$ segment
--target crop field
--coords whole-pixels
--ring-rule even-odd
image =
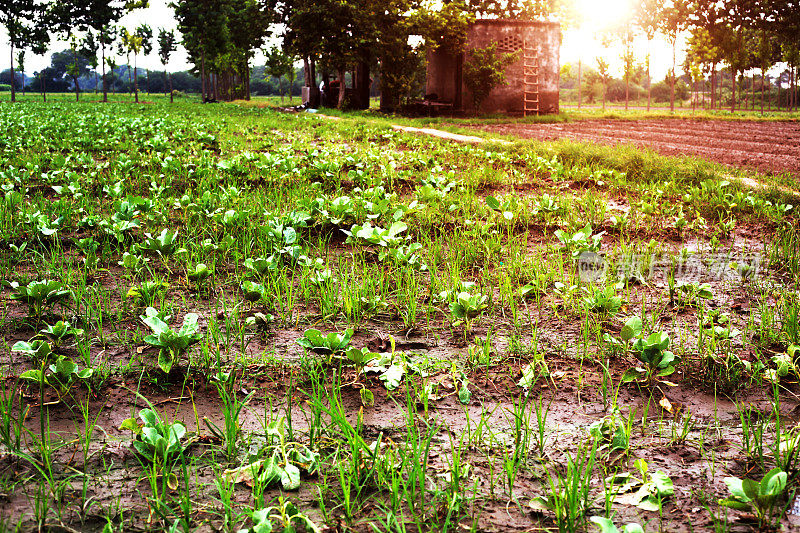
[[[597,142],[609,144],[625,143],[651,148],[663,155],[690,154],[735,167],[750,168],[766,174],[788,174],[794,177],[795,188],[800,180],[800,123],[796,121],[704,120],[693,120],[688,116],[683,120],[668,119],[654,120],[589,120],[560,124],[492,124],[479,127],[485,131],[542,140],[566,138],[587,142]]]
[[[337,120],[237,105],[56,103],[0,105],[0,312],[0,531],[396,532],[451,531],[743,531],[800,526],[793,509],[800,480],[800,293],[800,242],[797,199],[720,178],[722,167],[625,148],[549,144],[533,141],[472,146],[394,131],[388,125],[346,114]]]

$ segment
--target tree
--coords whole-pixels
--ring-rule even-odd
[[[493,89],[498,86],[506,83],[505,68],[518,59],[518,52],[498,54],[496,48],[498,43],[494,42],[483,48],[476,48],[468,50],[468,58],[465,64],[464,73],[464,83],[471,93],[475,111],[478,112],[483,102]]]
[[[275,20],[274,7],[270,0],[184,0],[170,4],[175,10],[178,27],[182,35],[182,42],[200,75],[202,82],[203,101],[219,97],[230,100],[239,97],[249,98],[249,63],[256,49],[260,48],[270,33],[270,24]]]
[[[671,0],[671,4],[665,6],[661,13],[661,17],[659,21],[659,26],[661,30],[665,35],[670,43],[672,50],[672,65],[669,76],[670,78],[671,96],[670,101],[670,111],[674,112],[676,72],[675,73],[676,64],[677,42],[680,33],[689,26],[689,7],[688,0]]]
[[[63,33],[75,30],[83,31],[90,28],[96,31],[101,53],[101,58],[100,62],[103,66],[103,102],[107,102],[108,85],[105,68],[108,63],[106,56],[106,48],[112,46],[116,39],[116,31],[113,25],[125,14],[140,8],[146,8],[149,0],[63,0],[55,3],[55,19],[58,23],[59,30]]]
[[[634,24],[643,32],[647,40],[647,48],[645,61],[646,71],[648,97],[647,110],[650,111],[651,101],[651,87],[652,85],[650,72],[651,42],[655,34],[658,30],[662,14],[663,2],[660,0],[642,0],[635,4],[633,15]]]
[[[609,64],[602,57],[598,56],[596,59],[598,74],[603,86],[603,94],[602,107],[604,112],[606,108],[606,103],[608,90],[609,76],[609,70],[608,72]]]
[[[174,100],[172,92],[172,81],[171,74],[168,75],[167,70],[167,64],[169,61],[171,53],[177,51],[177,44],[174,32],[160,27],[158,35],[159,50],[158,53],[164,68],[164,80],[165,92],[167,89],[167,79],[169,76],[169,81],[170,103],[173,103]]]
[[[294,58],[279,47],[275,46],[265,51],[266,61],[266,70],[270,76],[278,80],[281,97],[283,103],[284,92],[283,87],[283,78],[289,76],[294,70]],[[291,101],[291,86],[294,80],[290,80],[290,103]]]
[[[22,78],[21,87],[22,93],[24,98],[25,84],[25,66],[24,62],[25,58],[25,49],[18,51],[17,60],[17,64],[21,73],[21,80]]]
[[[41,6],[37,5],[33,0],[0,0],[0,23],[6,30],[9,36],[11,67],[11,101],[16,102],[16,89],[14,67],[14,57],[15,49],[23,47],[26,41],[25,36],[35,24],[42,10]]]

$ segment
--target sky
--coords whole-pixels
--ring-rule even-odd
[[[568,63],[576,67],[579,60],[586,66],[597,68],[596,58],[601,55],[608,61],[611,74],[616,77],[622,77],[622,45],[618,39],[605,49],[600,45],[599,34],[619,23],[630,10],[630,0],[576,0],[584,22],[578,28],[564,30],[561,52],[561,64]],[[120,21],[120,25],[132,29],[142,23],[148,23],[156,35],[159,28],[176,29],[173,10],[167,6],[168,0],[150,0],[150,7],[127,15]],[[649,45],[651,57],[651,75],[654,80],[662,80],[672,65],[672,49],[664,38],[657,36]],[[69,47],[65,41],[53,41],[46,56],[33,56],[27,53],[25,70],[28,75],[50,64],[50,56],[53,51],[59,51]],[[179,46],[178,51],[173,53],[168,66],[172,72],[190,69],[185,51]],[[5,31],[0,29],[0,71],[9,68],[10,52]],[[138,67],[161,71],[162,66],[155,49],[148,57],[138,57]],[[643,63],[648,44],[644,37],[637,37],[633,44],[637,54],[636,61]],[[684,56],[679,42],[677,60],[677,66],[682,64]],[[253,64],[263,64],[263,57],[260,52],[255,55]],[[122,59],[117,62],[121,64],[126,60]]]

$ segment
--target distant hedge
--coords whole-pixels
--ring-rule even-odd
[[[9,84],[0,84],[0,92],[10,92],[11,90],[11,85]]]

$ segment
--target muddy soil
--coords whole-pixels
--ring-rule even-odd
[[[800,122],[772,122],[671,119],[653,120],[591,120],[569,123],[547,124],[490,124],[471,127],[494,133],[543,140],[552,140],[564,138],[615,145],[620,144],[632,144],[639,147],[648,147],[663,155],[694,155],[733,167],[753,169],[766,174],[776,174],[789,173],[800,182]]]

